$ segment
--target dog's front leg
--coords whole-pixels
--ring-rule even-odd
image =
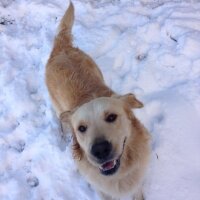
[[[143,194],[141,187],[134,196],[133,200],[145,200]]]
[[[98,193],[100,197],[101,200],[118,200],[120,199],[113,198],[109,196],[104,193],[99,191]]]

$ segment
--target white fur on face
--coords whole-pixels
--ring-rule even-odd
[[[125,138],[129,136],[131,131],[130,128],[130,123],[124,110],[123,102],[119,99],[107,97],[102,97],[91,101],[83,105],[75,111],[71,118],[71,122],[77,138],[79,144],[89,158],[90,158],[90,149],[95,139],[102,137],[112,143],[113,149],[117,158],[121,154],[123,147],[123,142]],[[115,122],[109,123],[104,120],[108,114],[116,114],[117,118]],[[83,133],[82,133],[77,129],[81,125],[87,126],[87,130]]]

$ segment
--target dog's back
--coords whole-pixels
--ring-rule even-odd
[[[55,109],[58,116],[63,112],[68,110],[72,110],[76,107],[96,97],[107,96],[111,96],[113,93],[104,83],[103,77],[100,71],[94,61],[86,54],[82,51],[77,48],[74,48],[72,44],[72,38],[71,31],[74,20],[74,8],[71,2],[66,12],[61,21],[57,35],[54,42],[54,46],[47,64],[46,69],[46,83]]]

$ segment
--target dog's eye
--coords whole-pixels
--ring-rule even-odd
[[[82,125],[81,124],[78,128],[79,131],[83,133],[87,130],[87,127]]]
[[[115,114],[110,114],[106,117],[105,121],[110,123],[114,122],[117,118],[117,115]]]

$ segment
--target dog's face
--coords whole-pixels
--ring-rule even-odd
[[[70,123],[77,140],[81,148],[84,152],[89,162],[93,165],[99,168],[100,172],[104,175],[111,175],[115,173],[119,169],[120,165],[120,158],[123,153],[126,140],[131,134],[131,122],[127,114],[126,109],[136,107],[138,108],[143,106],[133,95],[129,94],[122,97],[103,97],[95,99],[83,105],[70,114],[67,114],[67,118]],[[64,120],[66,117],[65,112],[62,117]]]

